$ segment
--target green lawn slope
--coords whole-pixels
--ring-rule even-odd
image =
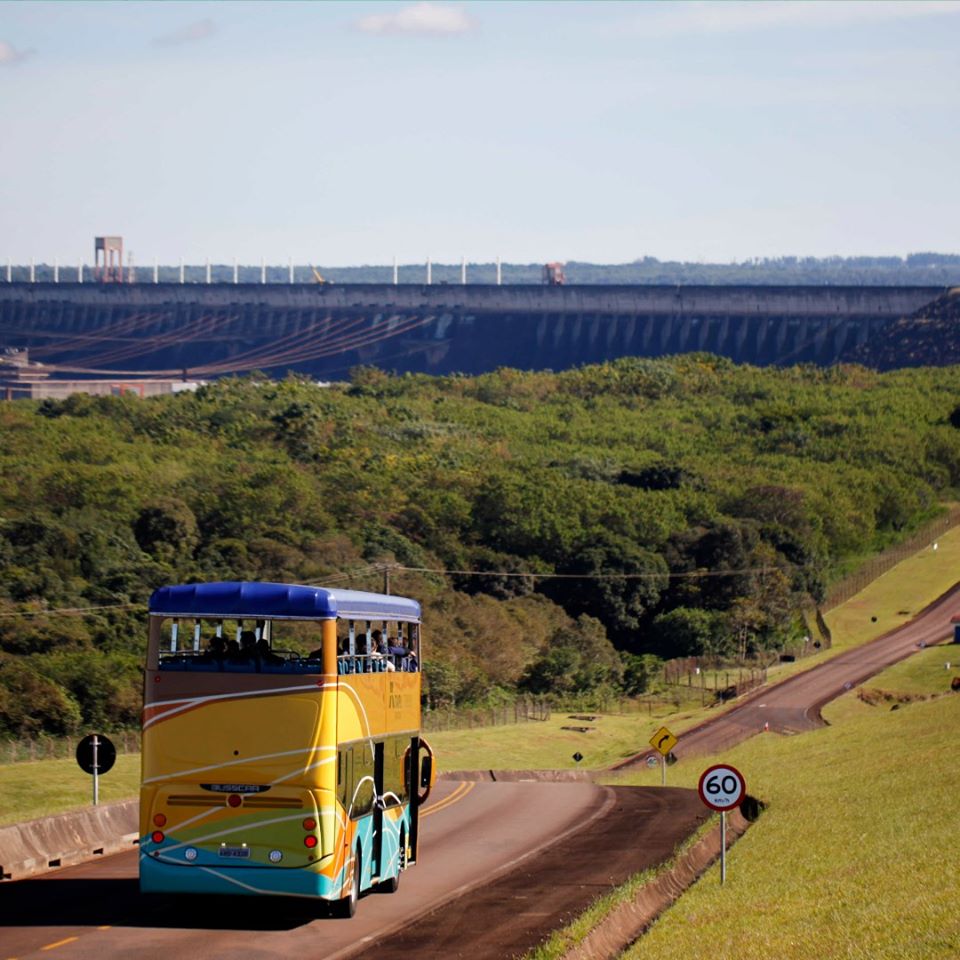
[[[952,678],[960,676],[960,646],[948,643],[917,652],[823,708],[828,727],[799,736],[760,735],[723,754],[670,768],[670,784],[694,788],[704,767],[728,760],[745,774],[749,792],[766,803],[765,812],[728,855],[728,883],[721,888],[716,865],[626,954],[627,958],[833,958],[954,958],[960,955],[960,916],[954,902],[960,875],[955,848],[960,772],[954,758],[960,730],[960,694],[949,693]],[[819,660],[869,640],[913,616],[956,582],[960,537],[953,531],[873,583],[829,616],[835,644]],[[551,960],[590,931],[582,921],[560,932],[533,955],[539,960]],[[659,771],[640,770],[615,782],[648,785],[659,784]],[[593,924],[624,897],[608,897],[591,912]]]
[[[92,805],[92,777],[83,772],[74,759],[54,759],[0,765],[0,826],[49,816]],[[114,768],[99,778],[101,804],[136,797],[139,788],[140,768],[140,754],[123,754],[118,756]]]
[[[960,766],[956,762],[956,744],[960,735],[960,695],[948,694],[897,709],[869,707],[833,726],[798,737],[759,736],[714,759],[730,761],[745,774],[750,792],[764,800],[767,810],[728,854],[728,883],[721,887],[716,865],[625,955],[629,958],[785,958],[924,958],[956,958],[960,949],[960,914],[955,907],[959,872],[957,852],[957,798],[960,794]],[[704,763],[674,772],[674,783],[693,787]]]

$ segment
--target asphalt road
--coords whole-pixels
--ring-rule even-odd
[[[707,815],[692,790],[614,788],[585,783],[441,781],[424,812],[421,863],[403,875],[399,893],[365,895],[352,921],[321,917],[315,905],[285,899],[143,896],[138,893],[136,850],[32,879],[0,885],[0,960],[35,958],[168,960],[172,956],[258,960],[292,956],[341,960],[349,957],[509,957],[527,948],[578,912],[597,895],[641,869],[662,861]],[[901,629],[748,698],[746,702],[683,736],[674,751],[681,758],[723,749],[765,729],[796,733],[820,725],[819,707],[880,670],[950,635],[950,618],[960,605],[960,585]]]
[[[567,868],[572,842],[580,843],[579,859],[588,858],[591,837],[604,836],[608,847],[623,847],[624,831],[659,860],[703,818],[703,809],[691,802],[688,791],[619,791],[589,783],[497,783],[441,781],[423,812],[421,862],[403,874],[400,890],[392,895],[373,893],[363,896],[353,920],[330,919],[316,905],[294,900],[233,897],[140,896],[137,885],[137,851],[133,851],[26,880],[0,885],[0,960],[36,958],[167,960],[171,957],[234,958],[253,960],[293,956],[333,960],[386,941],[400,928],[477,884],[497,892],[501,876],[535,865],[523,881],[527,896],[534,898],[545,855]],[[595,896],[594,882],[608,887],[621,882],[635,870],[632,858],[621,853],[619,869],[593,870],[589,883],[567,870],[563,901],[513,911],[512,937],[537,937],[563,916],[572,915]],[[453,929],[445,927],[447,938],[464,929],[462,918]]]

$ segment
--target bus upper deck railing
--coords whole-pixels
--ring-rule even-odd
[[[212,656],[208,654],[188,651],[179,653],[162,655],[158,667],[164,671],[294,674],[315,674],[324,672],[320,658],[290,656],[285,658],[275,654],[270,657],[250,657]],[[337,673],[341,675],[391,672],[419,672],[419,665],[415,656],[411,653],[392,654],[340,655],[337,659]]]

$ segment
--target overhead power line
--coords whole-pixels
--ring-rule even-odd
[[[702,570],[682,572],[606,573],[583,574],[538,572],[530,571],[459,570],[393,565],[391,569],[398,571],[430,573],[463,576],[494,576],[542,579],[636,580],[643,579],[688,579],[737,576],[783,571],[783,567],[775,566],[754,567],[734,570]]]
[[[60,616],[67,616],[82,615],[90,613],[95,613],[106,610],[142,608],[146,606],[145,602],[133,602],[131,603],[102,605],[85,607],[69,607],[0,613],[0,619],[9,619],[31,617]]]
[[[306,586],[319,586],[381,575],[386,568],[393,572],[426,573],[453,576],[494,576],[543,580],[551,579],[584,580],[629,580],[662,579],[668,580],[725,577],[778,572],[783,572],[783,567],[771,566],[745,568],[733,570],[703,570],[683,572],[651,573],[568,574],[525,571],[463,570],[407,566],[393,563],[386,564],[380,563],[333,574],[314,580],[305,580],[301,583]],[[68,607],[0,613],[0,619],[11,619],[29,617],[74,616],[96,613],[103,611],[146,608],[146,601],[82,607]]]

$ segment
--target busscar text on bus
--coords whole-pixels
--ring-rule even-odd
[[[421,608],[413,599],[372,593],[263,582],[222,582],[167,586],[154,591],[149,604],[149,636],[145,680],[140,818],[140,887],[143,892],[285,895],[326,900],[339,915],[353,916],[360,893],[373,888],[395,892],[402,872],[417,861],[420,811],[436,776],[431,750],[420,732]]]

